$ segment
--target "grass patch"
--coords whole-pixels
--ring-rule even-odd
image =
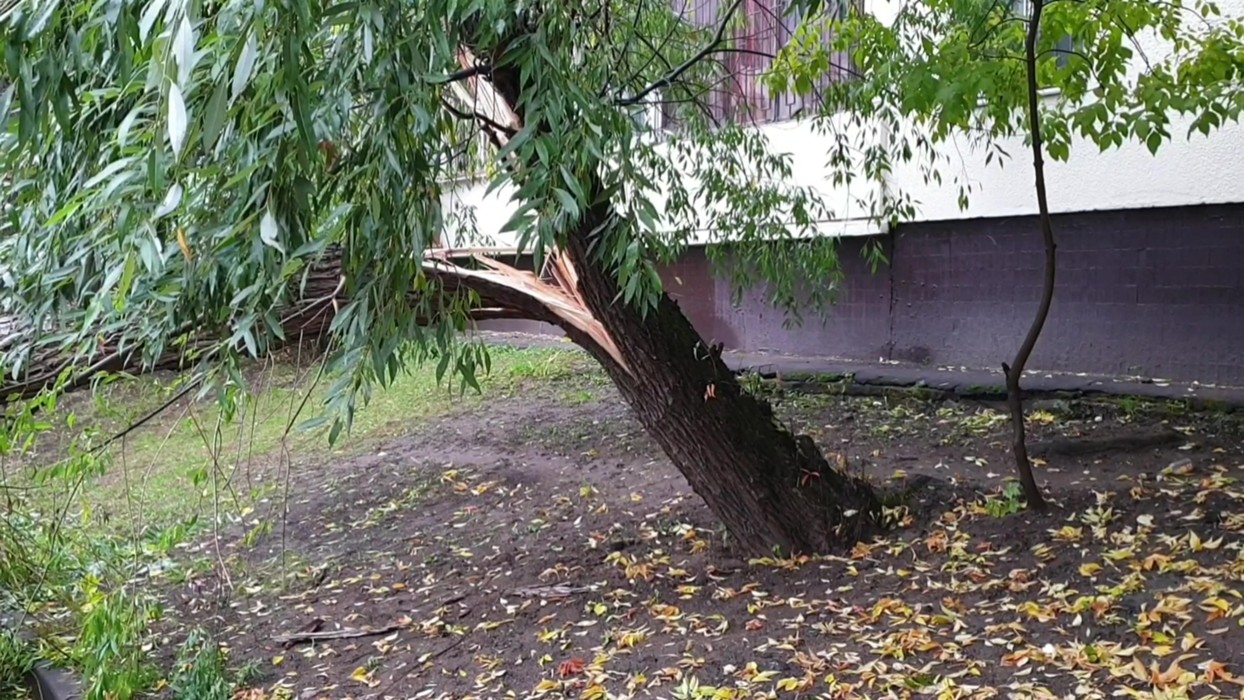
[[[254,366],[249,374],[250,388],[234,420],[226,422],[215,399],[182,400],[117,443],[106,455],[104,472],[75,491],[67,481],[40,489],[49,509],[62,509],[66,500],[78,496],[85,520],[124,532],[149,532],[198,516],[244,512],[279,486],[288,468],[300,472],[322,466],[332,459],[356,455],[383,441],[415,432],[429,420],[483,408],[488,402],[534,392],[549,392],[571,404],[591,400],[588,388],[604,377],[584,354],[562,349],[491,347],[491,372],[480,380],[481,392],[458,390],[452,381],[437,383],[434,364],[412,367],[390,386],[373,390],[369,401],[358,409],[351,431],[330,448],[326,428],[286,431],[318,414],[333,383],[331,376],[315,382],[315,368],[286,362]],[[75,395],[62,408],[75,413],[78,424],[92,426],[103,436],[114,434],[175,396],[183,384],[180,377],[164,375],[120,379],[94,393]],[[45,465],[62,456],[54,434],[36,460]],[[30,477],[36,465],[24,471]]]
[[[29,696],[27,685],[27,674],[33,667],[37,659],[37,654],[32,645],[20,638],[15,631],[5,628],[0,628],[0,697],[11,698],[18,700],[27,700]]]
[[[437,382],[435,364],[412,367],[388,387],[374,389],[355,415],[353,429],[330,448],[326,427],[306,430],[290,429],[316,416],[329,397],[334,377],[316,378],[319,365],[293,361],[257,364],[246,370],[247,392],[230,421],[216,399],[179,398],[186,379],[168,374],[114,379],[94,390],[10,407],[0,440],[0,613],[18,613],[23,628],[56,645],[23,646],[16,637],[0,637],[0,697],[11,697],[22,670],[37,657],[72,667],[85,679],[85,700],[129,699],[144,693],[158,677],[148,660],[152,626],[163,612],[150,582],[188,580],[215,564],[237,566],[237,551],[213,561],[179,562],[176,553],[207,526],[241,526],[243,548],[253,546],[270,532],[286,485],[294,479],[332,481],[332,463],[373,448],[381,441],[426,430],[429,422],[512,397],[551,400],[582,394],[604,377],[585,354],[563,349],[490,348],[491,371],[480,379],[481,390],[456,391],[454,382]],[[226,672],[213,641],[199,638],[185,653],[175,684],[180,700],[226,700],[249,674]],[[395,510],[417,507],[433,484],[419,482],[406,492],[363,514],[356,527],[374,527]],[[164,405],[169,407],[99,453],[90,449]],[[31,450],[24,447],[30,435],[39,435]]]

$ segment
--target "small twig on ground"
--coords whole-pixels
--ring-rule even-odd
[[[468,596],[464,594],[460,594],[451,597],[437,604],[435,609],[438,609],[464,601]]]
[[[596,586],[571,586],[563,584],[522,587],[508,593],[522,597],[537,597],[545,599],[570,597],[572,595],[594,591]]]
[[[463,634],[458,639],[439,650],[419,659],[422,664],[435,659],[436,659],[463,644],[467,639],[469,635]]]
[[[289,644],[301,642],[312,642],[383,635],[402,629],[406,625],[398,624],[393,624],[380,628],[345,628],[338,630],[296,632],[272,637],[272,641],[283,644]]]

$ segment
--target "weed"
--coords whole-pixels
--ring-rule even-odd
[[[528,380],[558,381],[571,379],[579,373],[577,367],[568,360],[574,357],[571,353],[524,350],[511,350],[507,353],[513,360],[506,372],[511,379]]]
[[[671,694],[675,700],[697,700],[700,698],[715,697],[718,693],[719,689],[713,686],[702,685],[696,676],[686,676],[677,686],[672,689]]]
[[[1116,399],[1116,404],[1124,416],[1129,419],[1133,419],[1137,417],[1143,407],[1143,403],[1138,397],[1130,396],[1122,396]]]
[[[108,467],[108,458],[87,449],[99,435],[95,428],[81,428],[74,414],[61,415],[62,428],[55,442],[67,457],[42,467],[30,478],[21,498],[11,498],[0,532],[0,544],[5,565],[0,567],[0,588],[5,608],[22,611],[18,623],[49,642],[44,650],[49,660],[71,664],[84,675],[84,700],[129,700],[147,688],[153,678],[144,649],[150,617],[159,612],[133,593],[125,583],[142,574],[154,575],[166,567],[166,554],[180,537],[176,532],[153,531],[125,539],[94,525],[97,512],[79,496]],[[54,421],[25,422],[20,419],[3,423],[0,458],[29,459],[38,438]],[[57,405],[54,395],[35,403],[54,416]]]
[[[74,657],[82,669],[86,688],[84,700],[125,700],[135,697],[148,688],[154,680],[154,672],[147,664],[147,653],[143,648],[146,637],[148,610],[124,591],[105,592],[93,576],[88,575],[83,583],[86,613],[73,652]]]
[[[749,394],[756,396],[762,396],[766,394],[769,389],[768,384],[761,374],[751,371],[744,371],[739,374],[737,380],[740,386]]]
[[[264,679],[265,674],[263,669],[258,662],[252,660],[239,667],[235,674],[235,681],[234,685],[239,688],[244,688],[253,686],[260,682]]]
[[[958,427],[968,434],[978,436],[987,435],[1008,423],[1010,419],[1006,413],[989,409],[983,409],[971,415],[963,418],[959,421]]]
[[[243,539],[243,546],[247,548],[254,548],[261,540],[272,532],[272,522],[268,520],[264,520],[259,522],[247,531]]]
[[[578,389],[564,393],[561,398],[561,402],[569,406],[579,406],[592,403],[597,398],[592,392],[584,389]]]
[[[200,630],[194,630],[189,633],[179,653],[178,666],[170,685],[174,697],[178,700],[229,700],[232,693],[232,685],[229,681],[223,652],[211,638]]]
[[[1024,507],[1023,494],[1019,484],[1010,481],[1002,490],[1000,496],[992,496],[986,499],[984,507],[986,512],[990,517],[1001,518],[1020,512]]]
[[[27,697],[26,676],[38,659],[37,650],[33,645],[20,638],[15,631],[5,628],[0,628],[0,697],[23,699]]]
[[[142,644],[146,642],[147,614],[143,607],[122,591],[105,593],[88,577],[86,583],[87,612],[82,621],[82,628],[72,652],[80,665],[86,686],[85,700],[107,700],[132,698],[148,688],[154,679],[153,670],[146,664],[147,656]]]

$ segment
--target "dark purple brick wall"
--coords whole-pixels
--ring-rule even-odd
[[[733,349],[872,361],[888,359],[938,366],[997,368],[1010,359],[1027,330],[1040,296],[1043,250],[1034,217],[951,221],[903,225],[883,240],[890,265],[872,273],[861,253],[861,239],[843,239],[841,257],[844,273],[837,301],[826,318],[808,317],[801,327],[785,328],[783,314],[769,305],[763,289],[750,291],[739,306],[732,304],[729,282],[715,277],[702,251],[696,250],[663,272],[667,288],[705,337]],[[1244,208],[1243,204],[1068,214],[1056,217],[1059,279],[1051,315],[1029,365],[1030,369],[1143,376],[1244,386]]]
[[[1059,275],[1055,300],[1048,323],[1029,365],[1034,369],[1109,374],[1129,374],[1212,383],[1244,384],[1244,204],[1080,213],[1056,217]],[[879,357],[923,364],[994,368],[1009,360],[1026,332],[1039,299],[1043,253],[1035,218],[1006,218],[901,225],[888,239],[889,267],[872,276],[862,264],[849,267],[843,303],[831,310],[830,320],[787,333],[773,323],[774,312],[762,306],[759,294],[721,320],[739,330],[737,348],[875,361]],[[846,242],[843,263],[850,263],[857,245]]]
[[[883,266],[874,274],[862,253],[864,240],[845,238],[839,252],[843,274],[839,280],[834,304],[819,315],[811,311],[804,313],[801,325],[789,325],[785,314],[771,305],[765,289],[748,290],[739,305],[732,304],[732,287],[727,279],[713,278],[712,296],[717,304],[711,316],[706,317],[694,311],[687,314],[703,333],[735,350],[768,351],[799,355],[848,357],[874,360],[888,355],[890,323],[890,282],[888,270]],[[834,284],[836,280],[805,280],[804,284]],[[885,247],[887,258],[893,253],[887,240]],[[695,253],[693,259],[703,260],[703,253]]]

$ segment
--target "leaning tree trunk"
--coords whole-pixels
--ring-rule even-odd
[[[597,175],[589,175],[583,189],[587,192],[585,212],[572,230],[562,232],[562,247],[553,257],[564,258],[559,276],[562,287],[582,314],[556,310],[553,316],[571,339],[591,353],[603,366],[644,427],[732,535],[738,548],[749,554],[812,554],[854,542],[880,523],[880,504],[869,484],[832,468],[809,437],[794,435],[776,419],[767,403],[744,392],[716,350],[703,340],[673,300],[662,292],[657,307],[642,316],[638,307],[623,302],[616,276],[593,251],[606,250],[594,237],[605,235],[614,211]],[[525,84],[514,67],[499,60],[504,43],[482,60],[467,46],[459,55],[465,69],[482,62],[490,67],[469,77],[471,90],[491,93],[488,99],[467,99],[467,104],[491,104],[497,112],[477,117],[499,146],[526,123],[521,93]],[[540,163],[514,163],[517,176]]]
[[[643,318],[634,306],[620,303],[616,278],[593,256],[589,232],[609,216],[608,204],[596,206],[570,237],[564,252],[577,270],[580,296],[613,341],[617,354],[602,352],[595,342],[568,329],[570,336],[599,359],[638,419],[727,529],[742,550],[755,555],[772,553],[776,547],[786,555],[822,552],[854,542],[878,524],[880,505],[869,485],[830,466],[809,437],[792,433],[775,418],[768,403],[745,392],[720,357],[720,349],[709,347],[672,299],[663,293],[656,308]]]

